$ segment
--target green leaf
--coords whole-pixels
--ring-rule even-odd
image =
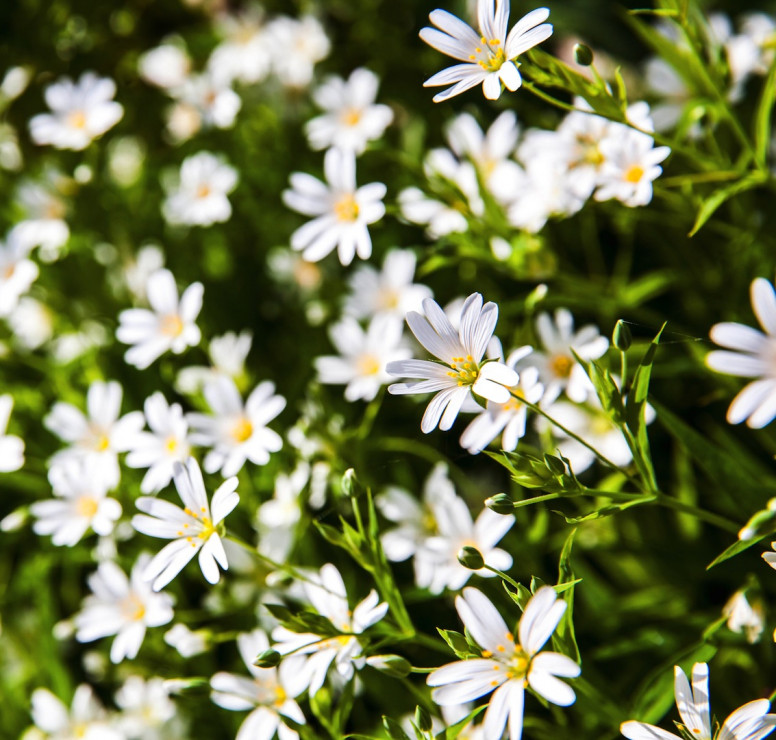
[[[573,620],[574,594],[575,584],[580,581],[575,579],[573,569],[570,562],[574,539],[577,530],[574,528],[569,534],[565,542],[559,559],[558,582],[559,586],[555,589],[558,594],[558,588],[563,585],[565,593],[564,600],[566,601],[567,607],[562,618],[557,627],[553,637],[553,643],[559,651],[575,660],[575,662],[580,663],[580,654],[575,635]]]
[[[484,705],[477,708],[472,711],[462,719],[457,722],[438,734],[437,737],[440,740],[455,740],[469,723],[473,721],[477,716],[485,710],[487,705]]]
[[[438,632],[459,659],[464,660],[471,657],[479,657],[478,653],[473,652],[471,646],[464,635],[455,631],[437,628]]]
[[[776,533],[776,520],[767,527],[765,531],[759,532],[750,539],[744,540],[738,540],[728,547],[709,564],[706,569],[708,570],[731,558],[736,556],[757,544],[763,540],[772,536]]]
[[[772,118],[773,107],[776,100],[776,59],[771,65],[763,87],[755,116],[755,128],[754,137],[756,158],[761,167],[765,165],[771,140]]]
[[[306,611],[293,611],[287,607],[276,604],[264,604],[265,608],[285,627],[291,631],[299,633],[310,632],[324,637],[337,635],[341,634],[328,619],[314,612]]]
[[[687,236],[693,237],[703,226],[722,204],[736,195],[759,186],[768,180],[768,174],[761,172],[754,172],[744,176],[739,180],[731,184],[716,190],[709,196],[703,200],[694,224]]]
[[[410,740],[409,737],[399,724],[399,723],[387,716],[382,716],[382,723],[390,739],[394,740]]]

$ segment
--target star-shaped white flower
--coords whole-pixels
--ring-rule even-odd
[[[21,468],[24,464],[24,441],[17,436],[6,434],[8,424],[13,406],[13,397],[9,394],[2,394],[0,398],[0,472],[12,472]]]

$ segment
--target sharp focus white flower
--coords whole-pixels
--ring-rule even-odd
[[[291,663],[288,672],[293,678],[295,695],[307,688],[310,697],[314,696],[323,685],[329,667],[333,662],[341,678],[348,680],[354,675],[354,665],[362,655],[361,645],[356,636],[383,618],[388,608],[387,603],[380,603],[377,593],[373,590],[351,611],[342,577],[336,567],[330,563],[322,566],[319,573],[312,575],[304,585],[305,593],[317,612],[331,621],[334,626],[345,634],[336,637],[326,638],[310,633],[295,633],[278,626],[271,635],[276,643],[273,648],[282,654],[294,653],[285,660]]]
[[[116,703],[121,710],[121,714],[117,721],[118,728],[126,735],[128,740],[160,740],[171,735],[164,734],[165,726],[176,714],[175,704],[170,700],[170,694],[162,678],[157,677],[146,680],[136,674],[126,679],[115,695]]]
[[[32,695],[32,717],[36,727],[43,732],[48,740],[125,740],[124,735],[117,729],[112,726],[107,714],[96,698],[90,686],[82,684],[76,688],[70,709],[57,697],[46,689],[36,689]]]
[[[193,394],[198,392],[209,382],[220,376],[227,376],[236,381],[240,380],[245,374],[245,362],[252,345],[252,333],[246,330],[239,333],[229,332],[211,339],[208,352],[213,366],[192,366],[185,368],[180,371],[176,380],[176,387],[181,393]]]
[[[269,740],[277,735],[282,740],[297,740],[298,734],[283,723],[283,715],[301,724],[305,724],[305,717],[294,698],[299,692],[297,683],[289,672],[295,667],[286,660],[277,668],[259,668],[254,665],[255,657],[269,647],[269,642],[264,632],[256,629],[253,633],[240,634],[237,641],[241,657],[252,677],[218,671],[211,679],[211,699],[219,706],[232,711],[243,711],[252,710],[242,723],[235,740],[253,740],[260,737]]]
[[[776,728],[776,715],[766,713],[770,710],[770,701],[763,699],[752,701],[742,706],[729,715],[722,724],[718,732],[712,735],[711,715],[709,701],[708,680],[709,672],[707,663],[695,663],[692,669],[692,686],[680,666],[675,666],[675,694],[677,707],[684,726],[692,737],[698,740],[746,740],[762,740]],[[621,723],[620,732],[630,740],[682,740],[678,735],[645,723],[634,721]]]
[[[99,77],[91,72],[84,72],[77,83],[66,77],[62,78],[56,83],[46,88],[45,99],[52,113],[36,115],[30,121],[30,131],[33,141],[39,145],[52,145],[59,149],[83,150],[96,138],[114,126],[123,116],[123,107],[113,100],[117,87],[111,79]]]
[[[441,9],[432,11],[429,18],[437,28],[426,27],[421,30],[420,36],[427,44],[461,62],[438,73],[427,80],[423,86],[452,86],[434,97],[434,102],[441,102],[482,83],[485,98],[496,99],[500,96],[502,83],[511,91],[518,89],[522,83],[516,59],[519,55],[549,38],[552,33],[552,26],[543,22],[550,16],[548,8],[540,8],[527,14],[508,32],[510,5],[509,0],[479,0],[477,9],[479,33],[455,16]]]
[[[263,381],[253,390],[244,404],[235,384],[229,377],[220,376],[207,384],[204,389],[204,396],[215,416],[196,413],[189,414],[188,419],[193,430],[190,438],[193,444],[207,446],[214,448],[205,456],[204,467],[209,474],[220,470],[224,476],[236,475],[247,460],[257,465],[264,465],[269,461],[270,453],[282,449],[282,438],[265,425],[282,412],[286,404],[285,398],[274,394],[275,386],[271,381]]]
[[[356,166],[353,152],[331,149],[326,152],[324,160],[326,184],[308,174],[296,172],[290,176],[291,189],[283,191],[283,199],[287,207],[314,218],[296,230],[291,237],[291,247],[302,252],[306,260],[314,262],[326,257],[336,246],[340,262],[344,265],[349,265],[356,254],[364,260],[371,256],[372,244],[367,226],[380,220],[386,211],[382,200],[387,192],[384,183],[374,182],[356,189]]]
[[[490,600],[475,588],[467,588],[456,599],[456,608],[465,627],[482,649],[482,658],[454,662],[436,670],[428,676],[427,685],[434,687],[432,698],[439,706],[460,704],[494,692],[490,699],[482,727],[484,737],[493,740],[501,737],[508,723],[509,740],[521,740],[525,689],[529,687],[546,700],[560,706],[570,706],[576,699],[573,689],[557,678],[577,678],[581,669],[570,657],[554,652],[540,652],[562,618],[567,604],[557,598],[553,588],[546,586],[539,589],[528,602],[519,623],[517,641]]]
[[[432,291],[427,287],[413,282],[416,264],[416,256],[409,250],[394,249],[386,253],[380,273],[368,264],[360,266],[349,279],[350,294],[346,299],[344,309],[345,313],[359,319],[368,319],[380,314],[386,314],[402,319],[408,311],[421,309],[423,299],[432,297]]]
[[[715,371],[742,377],[756,378],[742,389],[734,399],[727,412],[727,421],[732,424],[738,424],[745,420],[750,428],[763,428],[776,417],[776,292],[772,284],[764,278],[757,278],[752,282],[750,291],[753,310],[764,332],[739,323],[725,322],[714,325],[710,331],[710,337],[718,345],[724,347],[726,351],[713,351],[706,356],[706,364]]]
[[[140,57],[138,66],[140,74],[146,81],[163,89],[172,90],[181,86],[187,80],[191,67],[191,61],[185,49],[176,44],[166,43],[144,53]]]
[[[764,616],[761,602],[753,600],[751,604],[747,597],[746,591],[742,589],[735,592],[728,601],[723,608],[723,616],[727,616],[727,626],[733,633],[743,633],[750,644],[758,643],[764,627]],[[769,553],[764,553],[763,557],[770,563],[765,557]]]
[[[142,576],[150,561],[150,556],[142,553],[133,567],[130,579],[113,561],[103,561],[88,579],[92,594],[85,598],[81,611],[75,616],[76,638],[79,642],[91,642],[101,638],[115,635],[110,652],[111,662],[116,663],[136,657],[148,627],[156,627],[170,622],[173,618],[172,597],[163,593],[154,593]]]
[[[149,276],[146,291],[151,310],[139,308],[123,310],[119,316],[120,324],[116,331],[116,337],[121,343],[133,345],[125,354],[125,361],[140,369],[145,369],[168,350],[180,355],[188,346],[197,346],[202,335],[195,322],[202,306],[203,286],[198,281],[192,284],[179,296],[174,276],[168,269],[160,269]]]
[[[424,315],[414,312],[407,313],[407,324],[422,346],[441,361],[406,360],[389,363],[388,374],[421,379],[421,382],[392,384],[388,389],[391,394],[408,394],[437,392],[424,413],[420,429],[429,434],[438,424],[443,431],[451,428],[465,400],[474,393],[486,399],[505,404],[511,398],[508,389],[520,380],[514,370],[499,362],[481,362],[493,334],[498,316],[498,307],[492,301],[484,304],[480,293],[474,293],[467,298],[462,308],[460,328],[457,332],[440,306],[430,298],[423,301]]]
[[[18,232],[11,232],[5,244],[0,243],[0,317],[8,317],[18,305],[20,297],[26,293],[37,278],[39,274],[38,266],[32,260],[28,259],[30,249],[19,237]]]
[[[225,571],[228,567],[227,559],[219,533],[219,525],[239,502],[236,477],[229,478],[213,493],[212,502],[208,503],[207,495],[199,466],[194,458],[189,458],[185,467],[179,463],[175,466],[174,479],[176,488],[184,505],[183,509],[162,499],[142,497],[137,500],[136,505],[144,513],[133,517],[132,524],[137,531],[152,536],[171,540],[148,564],[143,573],[143,578],[152,582],[153,591],[158,591],[170,582],[197,553],[199,565],[206,580],[213,585],[220,580],[219,564]]]
[[[168,195],[163,207],[164,218],[171,224],[179,224],[205,226],[227,221],[231,216],[232,210],[227,195],[236,187],[238,180],[237,171],[211,152],[201,152],[185,159],[181,166],[178,189]]]
[[[345,399],[352,402],[360,399],[370,401],[375,398],[381,386],[391,381],[391,375],[385,370],[388,363],[409,358],[411,354],[410,350],[402,345],[402,321],[391,315],[380,315],[373,318],[367,330],[363,330],[355,319],[346,316],[330,328],[330,339],[342,356],[325,356],[316,358],[314,363],[320,382],[326,384],[345,384]]]
[[[393,112],[387,105],[375,104],[379,80],[373,72],[364,68],[360,68],[353,71],[347,81],[335,76],[328,78],[313,94],[314,100],[326,113],[307,122],[305,129],[311,148],[318,150],[334,147],[352,150],[358,154],[364,151],[368,142],[380,138],[393,119]]]
[[[140,432],[126,458],[126,464],[133,468],[149,468],[141,484],[141,492],[145,494],[155,493],[166,487],[172,480],[175,462],[186,462],[190,454],[190,448],[187,437],[188,433],[188,425],[181,406],[176,403],[169,405],[161,392],[156,392],[146,399],[144,406],[145,417],[151,432]]]
[[[6,473],[16,471],[24,465],[24,441],[17,436],[6,434],[14,401],[13,396],[3,393],[0,397],[0,473]]]
[[[323,28],[317,19],[309,15],[298,19],[285,16],[278,16],[267,26],[265,40],[272,52],[272,69],[282,83],[290,87],[306,87],[312,79],[315,64],[327,56],[332,46]]]
[[[36,502],[31,505],[30,512],[38,519],[32,527],[38,535],[52,535],[52,544],[59,546],[74,546],[86,533],[90,526],[98,535],[110,535],[122,511],[119,501],[107,497],[108,488],[102,471],[84,459],[80,460],[68,459],[54,465],[48,474],[55,498]]]
[[[44,426],[70,446],[56,453],[51,462],[56,465],[69,459],[85,462],[91,473],[103,476],[107,488],[114,488],[121,478],[117,454],[131,449],[144,423],[143,412],[136,411],[119,418],[123,391],[121,385],[115,381],[94,381],[88,389],[86,401],[88,416],[69,403],[57,402],[44,420]]]

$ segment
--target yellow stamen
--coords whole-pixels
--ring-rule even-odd
[[[352,127],[356,126],[361,121],[362,115],[362,111],[357,108],[348,108],[343,113],[341,117],[342,123],[347,126]]]
[[[379,373],[382,367],[382,365],[378,358],[370,354],[365,354],[358,358],[356,364],[359,375],[375,375]]]
[[[247,418],[242,417],[236,421],[231,430],[231,437],[238,443],[243,443],[251,437],[253,433],[253,425]]]
[[[641,166],[637,165],[631,165],[625,173],[623,179],[627,182],[633,184],[638,184],[641,180],[645,174],[645,170]]]
[[[80,111],[74,111],[68,114],[67,119],[67,124],[73,128],[80,129],[84,129],[86,126],[87,120],[86,116],[84,112],[79,110]]]
[[[159,330],[163,335],[171,337],[176,337],[180,336],[184,329],[184,325],[180,317],[176,314],[171,314],[161,318],[159,325]]]
[[[550,361],[550,367],[553,374],[561,378],[568,378],[570,375],[575,363],[574,359],[572,357],[565,355],[557,355]]]
[[[212,193],[211,189],[209,185],[205,183],[199,185],[196,191],[196,197],[202,199],[207,197]]]
[[[94,498],[88,495],[84,495],[77,499],[75,508],[78,515],[85,518],[90,519],[97,513],[99,506],[98,501]]]
[[[338,220],[344,222],[355,222],[359,215],[359,206],[352,194],[346,194],[334,204],[333,210]]]

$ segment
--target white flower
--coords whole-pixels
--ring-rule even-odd
[[[547,39],[552,33],[552,25],[543,23],[549,16],[548,8],[539,8],[526,15],[507,33],[510,8],[509,0],[478,0],[478,14],[479,33],[452,14],[440,9],[432,11],[429,17],[431,21],[439,30],[428,27],[421,30],[420,37],[432,47],[462,62],[437,73],[425,82],[424,86],[452,85],[448,89],[434,96],[434,102],[440,102],[482,83],[484,96],[489,99],[497,99],[501,93],[501,83],[512,92],[521,86],[522,80],[515,60],[521,54]]]
[[[306,87],[312,80],[314,65],[328,55],[331,45],[326,33],[318,20],[311,16],[305,16],[299,19],[282,16],[276,18],[267,26],[265,40],[272,52],[272,69],[283,84],[292,87]]]
[[[125,263],[122,267],[123,278],[131,294],[138,300],[147,300],[147,289],[149,277],[164,266],[165,258],[163,250],[155,244],[148,244],[141,247],[135,256]]]
[[[123,116],[123,107],[113,100],[117,87],[111,79],[99,77],[91,72],[84,72],[77,83],[66,77],[61,78],[58,82],[46,88],[45,99],[52,113],[36,115],[30,121],[30,131],[33,141],[39,145],[49,144],[59,149],[83,150],[96,138],[114,126]]]
[[[207,649],[207,637],[208,633],[204,630],[191,631],[183,623],[178,623],[164,634],[164,641],[169,645],[179,652],[182,657],[187,658],[203,652]]]
[[[259,506],[256,515],[256,527],[259,533],[258,551],[275,562],[285,562],[294,542],[295,528],[302,515],[300,494],[310,480],[311,469],[309,464],[302,461],[290,475],[280,474],[275,478],[273,497]]]
[[[461,446],[472,454],[478,454],[493,440],[503,432],[501,447],[508,452],[516,449],[519,439],[525,435],[528,409],[521,399],[533,404],[539,404],[544,390],[542,383],[538,382],[539,372],[535,367],[529,366],[519,370],[519,383],[510,389],[512,396],[506,403],[500,404],[489,400],[485,411],[472,420],[462,434],[460,440]],[[506,361],[507,366],[517,370],[517,365],[533,350],[529,347],[524,347],[514,351]]]
[[[5,244],[0,243],[0,317],[8,317],[17,307],[20,297],[26,293],[37,278],[39,274],[38,266],[28,258],[30,250],[28,245],[20,239],[20,232],[12,231],[8,236]]]
[[[679,666],[675,667],[675,692],[676,702],[683,725],[691,736],[700,740],[712,740],[712,728],[709,701],[708,680],[709,672],[707,663],[695,663],[692,672],[692,688],[684,672]],[[776,726],[776,715],[767,714],[771,703],[765,699],[759,699],[743,705],[728,716],[714,737],[718,740],[761,740],[771,733]],[[630,740],[680,740],[678,735],[645,723],[634,721],[621,723],[620,732]]]
[[[350,293],[345,301],[344,312],[358,319],[368,319],[379,314],[393,315],[401,320],[408,311],[421,309],[423,299],[432,297],[432,291],[426,286],[413,283],[416,261],[414,253],[409,250],[394,249],[386,253],[380,273],[368,264],[360,266],[352,275],[349,280]]]
[[[176,380],[176,387],[181,393],[193,394],[198,392],[209,382],[222,375],[238,380],[245,375],[245,362],[252,345],[252,335],[250,331],[244,330],[238,334],[231,332],[211,338],[208,353],[212,363],[212,367],[200,366],[193,366],[185,368],[180,371]]]
[[[730,351],[713,351],[706,356],[706,364],[715,371],[743,377],[756,378],[742,389],[733,400],[727,412],[727,421],[734,425],[746,420],[750,428],[763,428],[776,417],[776,293],[772,284],[764,278],[757,278],[752,282],[750,291],[753,310],[764,332],[739,323],[727,322],[714,325],[710,332],[711,340]]]
[[[739,634],[743,633],[750,644],[758,643],[764,627],[764,618],[762,604],[758,601],[749,602],[744,589],[735,592],[728,601],[723,608],[723,616],[727,616],[727,626],[731,631]],[[764,556],[769,554],[764,552],[763,556],[770,565],[770,561]]]
[[[331,327],[329,334],[332,342],[342,356],[326,356],[316,358],[314,362],[319,381],[325,384],[346,384],[345,399],[352,402],[361,399],[368,401],[374,399],[381,386],[390,382],[392,377],[385,371],[388,363],[409,358],[411,354],[409,349],[402,346],[402,322],[392,315],[380,315],[373,318],[367,330],[363,330],[355,319],[347,316]]]
[[[126,464],[133,468],[149,468],[141,484],[141,492],[145,494],[158,492],[169,484],[173,476],[175,462],[184,463],[191,453],[187,438],[188,425],[180,405],[176,403],[169,405],[161,392],[156,392],[146,399],[144,406],[145,417],[151,432],[140,432],[126,458]]]
[[[205,73],[198,75],[190,76],[176,92],[176,96],[184,103],[189,105],[196,109],[205,125],[223,129],[231,128],[240,109],[242,102],[240,96],[229,87],[229,83],[212,74]]]
[[[235,80],[245,83],[252,84],[260,81],[268,74],[272,60],[272,48],[262,23],[261,14],[252,7],[237,16],[226,14],[218,18],[218,28],[226,37],[212,53],[208,61],[208,69],[214,77],[230,84]]]
[[[13,396],[3,393],[0,397],[0,473],[6,473],[16,471],[24,465],[24,441],[17,436],[6,434],[14,401]]]
[[[140,74],[146,81],[163,89],[170,90],[180,87],[188,77],[191,66],[191,61],[185,49],[178,45],[171,43],[165,43],[140,55],[138,66]]]
[[[119,316],[119,326],[116,331],[116,337],[121,343],[134,345],[124,354],[125,361],[139,369],[145,369],[168,350],[180,355],[188,346],[197,346],[202,335],[195,322],[202,306],[203,288],[202,283],[196,282],[187,287],[179,299],[175,278],[168,269],[160,269],[149,276],[146,291],[151,310],[139,308],[123,310]]]
[[[18,201],[25,213],[25,219],[16,225],[13,230],[25,244],[32,246],[40,246],[41,259],[50,262],[57,258],[62,247],[70,237],[69,227],[64,219],[66,207],[57,190],[57,182],[63,179],[59,172],[49,171],[45,183],[28,181],[21,184],[18,191]]]
[[[457,332],[439,305],[430,298],[423,301],[424,315],[414,312],[407,313],[407,324],[422,346],[441,361],[406,360],[389,363],[388,374],[422,379],[417,383],[401,383],[388,386],[391,394],[408,394],[437,392],[424,413],[420,429],[427,434],[439,425],[443,431],[451,428],[464,401],[474,393],[486,399],[505,404],[511,398],[507,388],[516,384],[519,379],[514,370],[499,362],[481,362],[494,331],[498,316],[498,307],[492,301],[484,304],[480,293],[474,293],[467,298],[462,308],[460,328]]]
[[[183,509],[162,499],[142,497],[137,500],[136,505],[144,514],[133,516],[132,525],[137,531],[152,536],[172,540],[147,564],[142,577],[152,583],[153,590],[158,591],[170,582],[197,553],[199,565],[206,580],[213,585],[220,580],[219,564],[226,571],[228,563],[219,532],[219,524],[235,507],[239,501],[236,477],[229,478],[216,490],[209,505],[199,465],[194,458],[189,458],[185,467],[178,462],[175,467],[174,478],[176,488],[184,505]]]
[[[143,641],[147,627],[156,627],[170,622],[173,617],[172,599],[169,595],[153,593],[142,575],[150,560],[150,556],[142,554],[132,568],[131,579],[112,561],[103,561],[88,579],[92,594],[85,598],[81,611],[75,616],[76,638],[79,642],[90,642],[105,637],[115,635],[110,652],[111,661],[115,663],[135,658]]]
[[[168,195],[163,207],[164,218],[171,224],[179,224],[205,226],[227,221],[231,216],[232,210],[227,195],[237,186],[238,178],[236,170],[227,164],[219,157],[209,152],[201,152],[185,159],[181,166],[178,189]]]
[[[556,309],[554,322],[548,313],[542,313],[537,317],[536,330],[545,351],[532,354],[532,364],[536,366],[545,387],[544,401],[549,404],[556,399],[564,389],[570,399],[576,402],[583,402],[592,390],[592,386],[583,368],[575,359],[572,350],[583,360],[588,361],[600,358],[609,348],[609,339],[600,335],[599,331],[594,325],[587,325],[575,332],[573,315],[566,308]]]
[[[244,404],[234,382],[228,377],[220,376],[207,384],[204,389],[204,396],[215,416],[193,413],[187,416],[193,430],[190,438],[193,444],[214,447],[205,457],[204,468],[209,474],[220,470],[225,477],[235,475],[243,466],[246,460],[258,465],[264,465],[269,461],[270,453],[282,449],[282,438],[265,425],[280,414],[286,404],[285,398],[274,394],[275,386],[271,381],[263,381],[253,390]]]
[[[232,711],[253,711],[244,719],[235,740],[253,740],[260,738],[268,740],[276,735],[282,740],[297,740],[298,734],[283,723],[283,715],[301,724],[305,724],[305,717],[294,698],[299,692],[298,683],[290,673],[293,669],[293,664],[285,661],[277,668],[259,668],[254,665],[255,658],[270,646],[264,631],[256,630],[250,633],[239,635],[237,641],[241,657],[252,677],[248,677],[225,672],[218,672],[211,679],[211,699],[219,706]]]
[[[59,546],[73,546],[80,541],[90,527],[99,535],[110,535],[122,512],[119,502],[106,496],[108,490],[102,470],[84,460],[68,459],[54,465],[49,472],[49,478],[55,498],[33,503],[29,510],[37,519],[32,529],[39,535],[52,535],[52,544]]]
[[[127,678],[116,694],[115,698],[117,706],[122,710],[117,725],[126,736],[138,740],[156,740],[164,737],[157,731],[176,715],[176,709],[162,678],[155,677],[146,680],[136,674]]]
[[[32,695],[32,717],[36,727],[44,732],[47,740],[124,740],[124,736],[119,730],[112,727],[105,711],[96,698],[90,686],[82,684],[76,688],[70,709],[58,698],[46,689],[36,689]]]
[[[30,351],[37,349],[51,339],[54,330],[53,323],[53,313],[44,303],[25,295],[19,300],[18,304],[8,318],[8,323],[19,346],[24,349]]]
[[[272,634],[275,649],[283,655],[294,653],[285,660],[290,661],[289,674],[294,676],[295,686],[298,694],[307,687],[310,698],[314,696],[323,684],[329,667],[333,662],[341,678],[348,680],[354,675],[354,664],[361,655],[361,645],[356,636],[383,618],[388,608],[387,603],[380,603],[377,593],[373,590],[351,611],[348,605],[347,595],[342,577],[335,566],[329,563],[322,566],[319,573],[311,576],[304,584],[305,593],[317,612],[331,621],[334,627],[346,634],[328,639],[312,633],[294,633],[282,627],[276,627]]]
[[[460,704],[488,694],[495,689],[484,718],[483,735],[490,740],[500,739],[508,722],[509,740],[520,740],[522,733],[525,688],[529,687],[546,700],[560,706],[568,706],[575,701],[575,692],[557,677],[577,677],[580,673],[580,667],[567,656],[553,652],[539,652],[556,628],[566,610],[566,602],[557,599],[553,587],[540,587],[528,603],[518,625],[518,642],[490,600],[475,588],[467,588],[456,599],[456,609],[467,630],[482,649],[482,658],[454,662],[436,670],[428,676],[427,684],[435,688],[432,694],[433,701],[441,706]]]
[[[356,253],[362,260],[371,256],[372,244],[367,225],[379,221],[386,211],[382,200],[386,193],[386,187],[383,183],[375,182],[356,189],[356,173],[355,156],[352,152],[329,149],[324,158],[325,183],[306,173],[294,172],[290,178],[291,189],[283,192],[284,204],[302,214],[315,217],[296,230],[291,237],[291,247],[302,252],[306,260],[314,262],[326,257],[336,246],[340,262],[344,265],[350,265]]]
[[[45,427],[71,446],[56,453],[52,459],[52,465],[70,459],[83,460],[91,472],[102,476],[108,488],[113,488],[119,483],[120,475],[117,453],[127,451],[133,446],[136,438],[143,426],[144,421],[142,412],[136,411],[119,418],[122,396],[122,387],[117,381],[94,381],[89,387],[86,400],[88,416],[69,403],[57,402],[43,421]]]
[[[318,150],[334,147],[352,150],[358,154],[364,151],[369,141],[379,139],[393,119],[393,112],[387,105],[375,104],[379,80],[374,73],[364,68],[358,68],[352,72],[347,81],[335,76],[329,77],[313,94],[314,100],[326,113],[313,119],[306,124],[305,129],[311,148]]]

